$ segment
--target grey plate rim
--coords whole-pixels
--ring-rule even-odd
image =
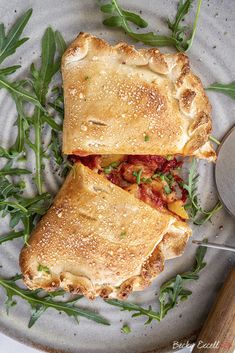
[[[51,348],[43,344],[37,343],[34,341],[30,339],[20,336],[20,334],[13,333],[13,332],[5,328],[0,325],[0,332],[4,334],[6,336],[20,343],[32,348],[40,350],[43,352],[52,353],[68,353],[68,351],[64,350]],[[179,344],[184,344],[189,343],[189,344],[191,348],[196,341],[196,340],[199,334],[200,330],[198,330],[193,332],[189,335],[185,337],[181,337],[177,339]],[[168,344],[167,346],[163,346],[156,349],[149,351],[145,351],[141,353],[167,353],[171,351],[172,351],[172,344],[170,345]],[[179,351],[181,348],[177,349],[174,349],[175,352]]]

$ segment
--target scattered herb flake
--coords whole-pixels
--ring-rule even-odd
[[[146,142],[150,140],[150,139],[149,135],[145,135],[144,138],[145,143]]]
[[[122,238],[126,237],[127,233],[126,231],[122,231],[120,235],[121,239]]]
[[[136,177],[136,183],[139,185],[141,181],[142,169],[137,170],[139,171],[135,171],[131,174]]]
[[[152,181],[152,179],[151,178],[147,178],[143,177],[142,179],[141,177],[141,182],[146,183],[151,183]]]
[[[39,264],[37,270],[41,272],[42,271],[48,273],[46,274],[50,274],[50,271],[48,267],[41,264]]]
[[[126,324],[122,326],[124,327],[121,328],[121,332],[125,334],[127,334],[131,333],[131,328]]]
[[[120,162],[114,162],[112,163],[108,166],[104,168],[103,169],[103,170],[105,174],[109,174],[113,171],[112,170],[117,168],[120,164]]]
[[[172,192],[169,186],[170,185],[165,185],[164,188],[164,190],[166,194],[170,194]]]

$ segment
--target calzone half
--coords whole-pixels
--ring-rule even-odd
[[[50,291],[60,287],[67,291],[75,293],[81,293],[92,299],[99,295],[106,298],[111,297],[126,298],[132,291],[144,289],[163,270],[164,260],[180,255],[184,248],[191,231],[188,225],[167,212],[162,212],[145,203],[92,170],[80,163],[75,164],[49,210],[43,217],[30,237],[29,244],[24,247],[20,256],[20,264],[26,285],[32,289],[41,288]]]
[[[211,160],[215,160],[215,153],[208,139],[211,129],[211,107],[199,78],[192,73],[187,56],[182,53],[170,54],[163,54],[156,48],[136,50],[133,46],[123,43],[112,46],[103,40],[87,33],[81,33],[63,55],[62,70],[64,88],[65,110],[63,145],[63,153],[70,155],[115,154],[162,155],[190,155]]]

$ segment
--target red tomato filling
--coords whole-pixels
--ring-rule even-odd
[[[132,193],[137,197],[153,207],[159,209],[167,208],[168,204],[178,200],[181,200],[183,204],[185,204],[188,196],[187,190],[183,188],[184,181],[179,175],[179,171],[182,167],[183,161],[173,157],[169,159],[160,156],[144,155],[129,155],[125,156],[119,161],[111,164],[105,167],[102,167],[102,156],[98,155],[83,156],[72,155],[68,158],[73,164],[79,161],[85,165],[103,175],[114,184]]]

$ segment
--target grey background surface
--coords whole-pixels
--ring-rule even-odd
[[[0,334],[0,339],[1,353],[38,353],[42,352],[38,350],[30,347],[25,346],[25,345],[18,342],[2,334]],[[190,353],[192,349],[190,348],[185,348],[179,351],[177,352],[179,353]]]

